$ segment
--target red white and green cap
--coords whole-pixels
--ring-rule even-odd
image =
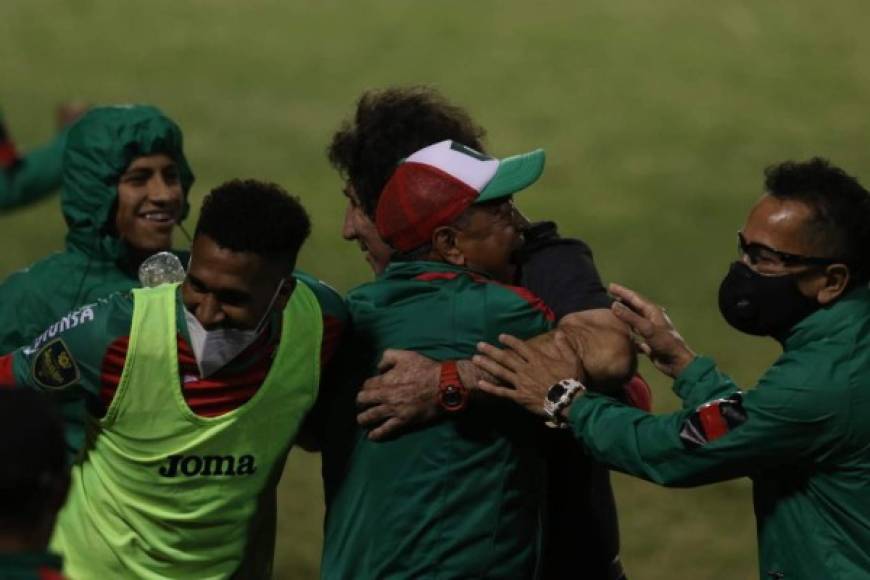
[[[454,141],[445,140],[417,151],[401,162],[382,191],[376,211],[375,222],[380,236],[395,249],[405,252],[413,250],[431,241],[432,234],[438,227],[450,224],[471,205],[505,198],[529,186],[541,176],[545,161],[545,154],[542,149],[501,159],[493,158]]]

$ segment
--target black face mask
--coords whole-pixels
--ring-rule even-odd
[[[797,274],[777,276],[765,276],[756,272],[743,262],[734,262],[719,288],[719,306],[721,314],[730,325],[738,330],[752,335],[782,337],[797,323],[821,307],[816,300],[806,297],[799,291],[797,283]]]

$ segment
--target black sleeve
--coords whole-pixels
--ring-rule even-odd
[[[530,290],[545,302],[553,310],[558,320],[570,313],[597,308],[609,308],[612,301],[602,283],[594,263],[590,248],[582,240],[572,239],[554,239],[538,245],[526,255],[520,265],[521,269],[520,284]]]

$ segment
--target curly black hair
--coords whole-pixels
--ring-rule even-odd
[[[311,223],[306,211],[297,198],[288,194],[280,185],[250,179],[244,180],[237,179],[221,184],[210,192],[204,200],[195,235],[206,234],[221,247],[238,252],[248,252],[288,261],[294,266],[300,248],[311,232]]]
[[[474,122],[465,110],[450,103],[434,88],[423,86],[409,86],[366,91],[359,99],[353,119],[345,122],[333,136],[327,151],[330,162],[353,187],[366,213],[373,216],[382,190],[400,161],[419,149],[440,141],[451,139],[482,152],[485,130]]]
[[[801,201],[813,209],[814,218],[807,232],[826,254],[841,259],[850,266],[853,282],[862,284],[870,280],[870,194],[854,177],[821,157],[815,157],[802,163],[789,161],[768,167],[765,171],[765,190],[775,198]]]

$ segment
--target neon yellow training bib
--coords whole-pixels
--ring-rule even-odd
[[[63,555],[66,575],[77,580],[130,578],[213,579],[230,577],[238,567],[246,550],[249,526],[260,493],[283,463],[301,423],[317,397],[323,314],[311,289],[299,281],[283,313],[282,334],[275,359],[265,381],[251,400],[227,414],[211,418],[194,415],[184,400],[179,379],[176,333],[176,285],[134,290],[134,310],[128,352],[119,386],[105,418],[94,422],[87,450],[72,469],[70,497],[60,515],[51,546]]]

